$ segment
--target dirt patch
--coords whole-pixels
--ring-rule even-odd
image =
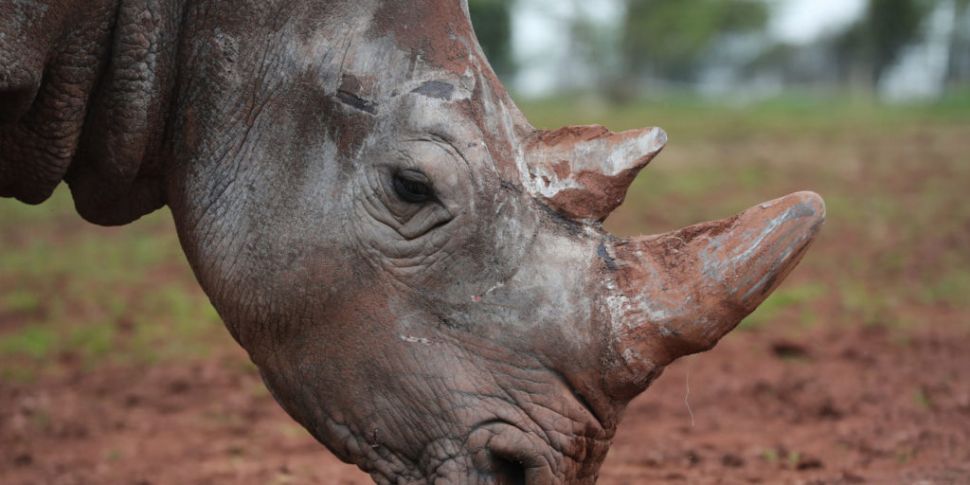
[[[967,483],[970,479],[970,366],[966,365],[970,334],[964,327],[947,326],[931,330],[894,330],[878,327],[851,329],[817,329],[794,336],[761,329],[732,335],[714,351],[675,363],[629,410],[602,473],[601,483]],[[190,364],[167,363],[150,367],[109,367],[90,372],[75,370],[28,384],[2,384],[0,394],[0,483],[371,483],[352,466],[341,464],[287,417],[264,390],[255,371],[239,351],[226,349],[221,356]]]
[[[0,390],[0,484],[35,483],[156,483],[370,483],[353,467],[340,463],[285,414],[265,391],[255,369],[247,364],[242,352],[226,351],[225,355],[190,364],[169,363],[143,367],[107,367],[93,372],[73,371],[30,384],[3,384]]]
[[[965,353],[970,336],[963,328],[906,331],[867,327],[851,329],[819,329],[794,337],[762,331],[731,335],[714,351],[677,362],[630,408],[602,473],[603,483],[963,483],[970,481],[970,370]]]

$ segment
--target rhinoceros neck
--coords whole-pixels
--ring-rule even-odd
[[[33,14],[7,19],[0,26],[7,39],[14,35],[20,45],[8,46],[20,77],[14,85],[4,86],[4,76],[0,76],[0,92],[15,93],[14,113],[0,103],[0,120],[9,122],[0,126],[0,194],[35,204],[47,199],[61,181],[69,183],[79,213],[91,222],[109,225],[124,224],[164,205],[161,178],[165,157],[162,149],[170,96],[174,82],[182,0],[78,0],[73,2],[44,4]]]

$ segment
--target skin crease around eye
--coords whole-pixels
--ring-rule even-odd
[[[383,188],[385,205],[396,223],[392,225],[399,234],[408,240],[418,239],[448,224],[456,215],[456,211],[462,212],[468,200],[463,194],[473,189],[461,182],[462,178],[453,170],[454,166],[466,167],[469,163],[458,150],[442,136],[409,139],[400,142],[397,151],[399,162],[383,168]],[[443,168],[440,174],[438,168],[448,167],[446,172]]]
[[[390,215],[393,219],[383,219],[384,223],[394,228],[395,231],[407,240],[417,239],[450,222],[454,218],[451,212],[437,197],[429,178],[418,170],[408,168],[385,175],[385,203]]]
[[[445,225],[452,220],[452,216],[449,211],[440,205],[435,204],[426,206],[416,214],[397,231],[408,240],[412,240],[428,233],[435,229]]]

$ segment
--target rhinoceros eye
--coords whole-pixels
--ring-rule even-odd
[[[393,188],[398,197],[407,202],[416,204],[430,201],[435,198],[434,191],[428,178],[420,172],[413,170],[403,170],[393,176]]]

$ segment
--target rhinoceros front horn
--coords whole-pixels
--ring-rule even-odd
[[[825,217],[824,203],[816,193],[800,192],[756,206],[728,219],[700,224],[662,235],[620,241],[613,246],[615,271],[606,291],[610,294],[607,305],[612,321],[613,361],[606,377],[610,394],[619,398],[630,398],[643,390],[662,367],[681,356],[710,349],[760,304],[797,264],[820,229]]]
[[[572,126],[553,131],[540,131],[535,133],[527,146],[526,159],[532,191],[544,200],[547,204],[566,216],[579,221],[602,221],[623,202],[627,189],[640,170],[646,166],[663,148],[667,140],[665,132],[657,127],[614,133],[601,126]]]

